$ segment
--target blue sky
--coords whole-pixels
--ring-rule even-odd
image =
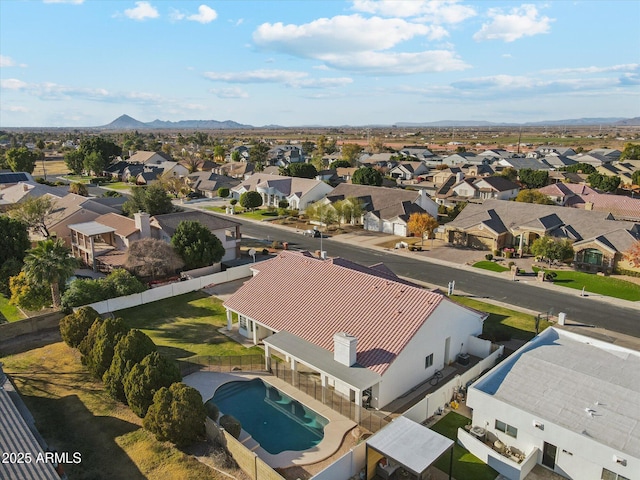
[[[640,117],[640,0],[517,2],[436,0],[270,1],[100,0],[0,0],[0,127],[103,126],[124,113],[142,121],[199,119],[232,120],[249,125],[360,125],[447,120],[483,120],[497,122],[522,122],[587,117]]]

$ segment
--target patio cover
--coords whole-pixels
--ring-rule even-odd
[[[94,221],[90,221],[92,222],[88,222],[70,225],[68,227],[86,236],[91,236],[108,233],[117,231],[116,229],[102,224]]]
[[[333,352],[324,349],[288,332],[282,331],[263,339],[263,343],[289,355],[308,366],[343,382],[361,391],[366,389],[378,383],[381,379],[380,375],[357,364],[349,367],[334,360]]]
[[[405,417],[400,416],[373,436],[366,440],[367,446],[392,459],[399,463],[406,469],[419,476],[444,453],[453,446],[454,441]]]

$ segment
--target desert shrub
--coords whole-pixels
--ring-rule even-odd
[[[489,253],[490,254],[486,254],[485,257],[486,260],[489,261],[493,260],[494,257],[493,254]]]
[[[207,412],[207,416],[215,422],[217,422],[217,421],[219,417],[219,410],[218,406],[214,403],[212,399],[211,399],[204,403]]]
[[[90,307],[86,306],[81,308],[76,312],[66,316],[61,320],[59,326],[62,339],[68,345],[73,348],[77,348],[85,337],[87,336],[89,330],[99,315],[97,311]]]
[[[236,199],[231,199],[229,203],[231,204],[229,205],[235,206],[238,202],[238,200]]]
[[[153,398],[156,392],[163,387],[168,387],[181,380],[181,375],[177,363],[172,359],[165,357],[156,351],[146,356],[138,363],[133,366],[130,371],[123,379],[123,385],[125,397],[132,411],[142,418],[146,415],[149,407],[153,402]]]
[[[241,433],[242,427],[240,422],[236,418],[231,415],[224,415],[220,418],[219,425],[223,428],[231,435],[235,438],[238,439]]]
[[[206,411],[200,394],[197,390],[182,383],[174,383],[169,388],[163,387],[155,393],[152,404],[143,420],[144,428],[155,434],[156,438],[161,441],[170,441],[179,446],[186,446],[203,437],[205,430],[204,423],[206,416]]]

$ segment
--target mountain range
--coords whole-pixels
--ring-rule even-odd
[[[527,127],[580,126],[640,126],[640,117],[630,118],[584,118],[535,122],[519,123],[497,123],[485,121],[469,121],[447,120],[432,122],[397,122],[392,126],[405,128],[420,127],[434,127],[438,128],[453,127],[514,127],[523,126]],[[183,129],[198,130],[267,128],[271,129],[288,128],[277,125],[271,125],[259,127],[240,123],[230,120],[223,121],[211,120],[197,120],[165,121],[157,119],[151,122],[142,122],[125,114],[106,125],[94,128],[101,130],[125,130],[166,129],[179,130]],[[369,127],[389,127],[392,125],[369,125]],[[324,128],[317,124],[314,128]],[[349,127],[344,125],[340,127]]]

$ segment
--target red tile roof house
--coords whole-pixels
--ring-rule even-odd
[[[371,406],[381,408],[428,379],[462,353],[473,352],[474,346],[485,341],[474,338],[481,334],[486,315],[455,303],[439,292],[427,290],[400,279],[382,264],[365,267],[340,258],[318,259],[305,252],[284,251],[274,259],[255,265],[254,276],[223,304],[227,312],[227,329],[238,328],[239,334],[265,345],[266,358],[275,351],[283,354],[294,371],[300,363],[320,373],[322,384],[331,386],[357,404],[362,404],[363,392],[370,393]],[[288,290],[288,285],[295,285],[295,290]]]

